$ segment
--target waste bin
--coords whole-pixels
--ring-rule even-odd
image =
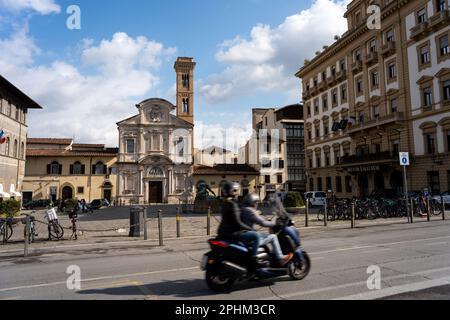
[[[141,237],[143,229],[143,214],[142,214],[144,209],[141,207],[131,207],[130,210],[130,230],[129,237]]]

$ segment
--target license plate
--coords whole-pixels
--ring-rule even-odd
[[[204,255],[201,263],[201,270],[204,271],[206,270],[206,268],[208,261],[208,256],[206,255]]]

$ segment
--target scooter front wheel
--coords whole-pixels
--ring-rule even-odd
[[[208,288],[215,292],[219,293],[223,293],[228,292],[236,280],[232,278],[221,273],[220,272],[220,271],[213,267],[208,265],[206,271],[205,278]]]
[[[309,255],[304,251],[302,252],[303,256],[303,260],[296,259],[290,263],[289,268],[289,276],[294,280],[302,280],[307,277],[310,271],[311,267],[311,261]]]

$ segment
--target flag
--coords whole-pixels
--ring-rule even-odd
[[[0,145],[5,143],[6,142],[6,138],[5,137],[1,137],[3,138],[0,138]]]
[[[342,120],[339,125],[339,129],[344,130],[347,128],[348,120],[346,119],[344,120]]]
[[[339,126],[340,124],[336,122],[334,124],[333,122],[332,130],[333,132],[337,132],[339,130]]]
[[[0,130],[0,138],[3,138],[4,134],[4,131],[2,130]]]
[[[348,120],[348,129],[354,128],[353,127],[356,121],[356,118],[352,117],[351,116]]]

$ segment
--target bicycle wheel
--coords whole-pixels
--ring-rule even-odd
[[[2,241],[6,242],[12,238],[13,232],[12,226],[10,224],[4,223],[0,228],[0,241]]]
[[[58,240],[62,239],[62,238],[64,235],[64,231],[63,229],[58,223],[52,222],[50,228],[50,235]]]
[[[325,212],[324,208],[323,208],[319,209],[319,210],[317,214],[317,218],[319,221],[323,221],[325,217]]]
[[[431,213],[435,216],[440,216],[442,213],[442,208],[441,204],[437,202],[433,202],[431,205]]]

